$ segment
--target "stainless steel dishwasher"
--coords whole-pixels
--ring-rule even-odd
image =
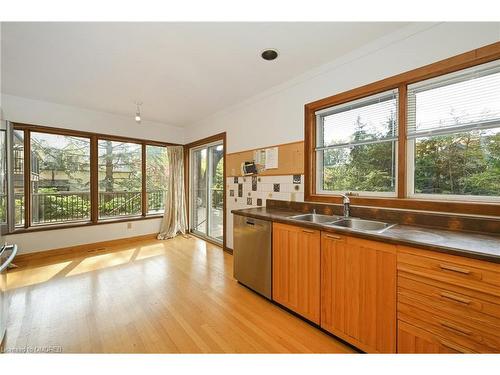
[[[242,216],[238,215],[234,215],[233,245],[234,276],[239,282],[267,298],[271,300],[272,282],[272,246],[271,241],[272,229],[271,222]]]

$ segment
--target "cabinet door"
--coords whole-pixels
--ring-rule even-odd
[[[320,313],[320,232],[299,227],[275,223],[273,223],[273,300],[319,325]]]
[[[322,233],[321,286],[321,326],[325,329],[365,351],[369,352],[396,353],[396,246],[346,236]]]
[[[414,354],[415,353],[431,354],[440,353],[470,353],[471,351],[456,344],[437,337],[426,331],[400,320],[398,323],[398,336],[397,345],[398,353]]]

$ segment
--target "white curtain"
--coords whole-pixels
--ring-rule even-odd
[[[165,209],[160,231],[157,237],[159,239],[167,239],[175,237],[179,233],[186,234],[187,230],[187,220],[186,203],[184,177],[184,158],[182,146],[167,146],[169,169],[169,173],[167,181],[167,190],[165,194]]]

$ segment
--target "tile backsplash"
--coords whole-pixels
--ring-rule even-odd
[[[262,206],[266,206],[266,200],[269,199],[304,202],[304,175],[282,175],[280,176],[262,176],[230,177],[226,178],[226,197],[227,221],[226,226],[227,246],[232,248],[233,226],[233,216],[230,210],[249,208]]]
[[[227,204],[228,208],[235,209],[254,207],[258,206],[257,202],[260,198],[264,207],[266,199],[273,199],[302,202],[304,199],[304,192],[303,175],[284,175],[282,176],[264,176],[228,177],[226,181],[227,197],[228,201]]]

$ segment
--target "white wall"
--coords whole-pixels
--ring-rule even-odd
[[[389,35],[331,62],[250,99],[191,125],[186,130],[186,141],[188,142],[225,131],[227,132],[227,152],[234,152],[304,139],[304,127],[303,108],[306,103],[354,88],[495,42],[500,41],[500,23],[496,23],[423,23],[415,24]]]
[[[3,94],[1,98],[4,119],[11,121],[32,124],[117,135],[184,144],[184,129],[154,122],[144,121],[139,125],[132,119],[117,115],[35,100]],[[122,238],[154,233],[159,231],[160,219],[153,219],[141,221],[132,221],[132,228],[127,229],[127,222],[100,225],[11,235],[5,236],[8,243],[18,243],[20,253],[26,253]]]
[[[21,254],[54,249],[104,241],[150,234],[159,232],[161,218],[128,222],[132,224],[132,228],[127,229],[127,222],[105,224],[83,227],[43,231],[10,235],[6,236],[7,243],[17,243],[20,255]]]
[[[152,140],[184,144],[184,129],[160,123],[143,120],[140,125],[136,123],[133,116],[129,117],[53,103],[5,94],[1,95],[4,118],[10,121],[84,131]]]
[[[227,132],[227,153],[297,141],[304,139],[304,104],[351,89],[468,51],[500,40],[500,23],[421,23],[412,25],[356,50],[330,63],[308,72],[294,79],[196,123],[186,129],[186,138],[188,142],[225,131]],[[232,201],[227,206],[228,224],[226,229],[227,245],[232,248]],[[227,194],[228,199],[234,199]]]

